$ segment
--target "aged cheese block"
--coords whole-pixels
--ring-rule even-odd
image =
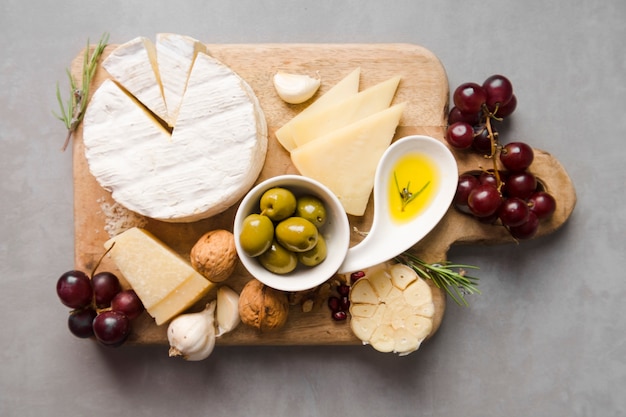
[[[209,291],[214,285],[191,267],[185,260],[146,230],[134,227],[108,240],[104,245],[106,249],[111,248],[109,254],[126,280],[139,297],[150,315],[155,318],[157,325],[162,324],[191,306]]]
[[[406,104],[401,103],[337,130],[293,150],[291,156],[294,165],[302,175],[316,179],[333,191],[340,201],[348,214],[359,216],[364,214],[373,187],[375,174],[378,163],[383,154],[391,142]]]
[[[326,108],[332,106],[336,103],[344,100],[348,97],[358,93],[360,77],[360,68],[357,68],[332,87],[331,89],[315,101],[304,110],[294,117],[275,132],[276,137],[281,144],[286,150],[291,151],[297,146],[294,139],[293,127],[298,121]]]
[[[384,81],[345,99],[326,106],[322,109],[304,116],[293,122],[291,129],[294,141],[297,147],[301,146],[315,139],[333,131],[341,128],[389,107],[392,101],[401,78],[397,76]]]
[[[143,216],[167,222],[192,222],[219,214],[234,204],[250,189],[263,167],[267,150],[267,126],[262,109],[253,91],[247,83],[226,65],[203,52],[203,46],[193,39],[174,35],[159,35],[156,49],[147,39],[134,40],[115,49],[104,62],[122,88],[108,79],[94,93],[85,114],[83,135],[86,158],[91,172],[98,182],[120,205]],[[168,116],[154,106],[153,96],[164,92],[172,108]],[[158,118],[166,122],[177,121],[171,130]],[[146,111],[145,106],[158,116]]]

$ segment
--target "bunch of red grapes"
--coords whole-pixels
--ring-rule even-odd
[[[144,306],[133,289],[123,290],[117,276],[110,272],[101,272],[91,276],[79,270],[66,271],[58,280],[56,287],[57,295],[63,304],[72,309],[68,319],[68,326],[71,333],[80,338],[86,338],[95,337],[101,344],[111,347],[121,346],[127,339],[131,329],[131,320],[140,315],[144,310]]]
[[[500,142],[498,133],[494,125],[511,115],[517,106],[517,101],[511,82],[503,75],[492,75],[486,79],[482,85],[471,82],[464,83],[457,87],[453,94],[454,107],[450,110],[446,138],[451,147],[455,149],[476,152],[491,160],[494,168],[477,170],[479,173],[464,173],[459,176],[457,190],[453,204],[459,210],[473,216],[482,222],[503,225],[515,239],[527,239],[533,237],[538,229],[540,220],[551,216],[557,207],[554,197],[545,191],[537,179],[529,170],[534,158],[533,148],[522,142],[512,142],[503,146]]]

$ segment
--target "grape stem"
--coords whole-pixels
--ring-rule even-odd
[[[497,119],[495,115],[498,109],[499,105],[497,105],[493,113],[488,110],[486,104],[483,104],[483,113],[485,117],[485,125],[488,132],[488,136],[490,140],[491,150],[490,155],[486,156],[488,158],[492,160],[493,166],[494,175],[496,182],[496,187],[499,193],[500,192],[503,184],[499,173],[497,161],[497,153],[499,149],[497,138],[497,133],[494,132],[491,123],[492,117]]]

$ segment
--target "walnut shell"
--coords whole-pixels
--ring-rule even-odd
[[[190,253],[190,259],[192,267],[212,282],[221,282],[227,279],[234,271],[237,261],[237,255],[234,237],[232,233],[226,230],[218,229],[205,233],[196,243],[193,247]]]
[[[241,292],[238,305],[240,317],[242,322],[259,330],[264,331],[280,328],[286,323],[288,317],[289,307],[289,302],[287,293],[273,289],[267,286],[255,279],[251,279],[244,287]]]

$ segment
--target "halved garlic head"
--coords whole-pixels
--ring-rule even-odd
[[[320,87],[321,81],[319,78],[315,78],[302,74],[295,74],[283,72],[278,72],[274,75],[273,80],[274,86],[279,97],[286,102],[292,104],[300,104],[310,99]]]
[[[365,275],[353,284],[350,293],[350,323],[353,333],[366,344],[381,352],[392,352],[405,355],[417,350],[421,344],[432,332],[435,307],[431,287],[407,265],[385,263],[364,271]]]

